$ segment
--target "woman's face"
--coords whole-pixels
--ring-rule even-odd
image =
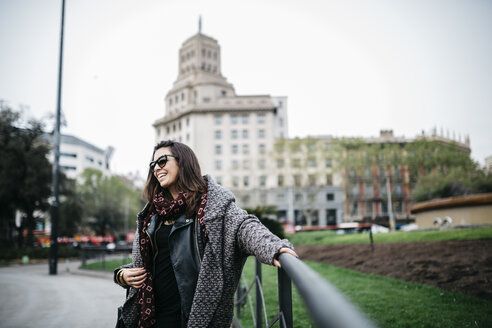
[[[167,162],[164,167],[161,168],[159,165],[155,165],[154,171],[153,173],[158,181],[162,188],[167,188],[175,199],[178,193],[176,188],[176,184],[178,176],[179,167],[176,158],[172,157],[167,157]],[[157,149],[152,160],[156,161],[165,155],[173,155],[169,147],[164,147]]]

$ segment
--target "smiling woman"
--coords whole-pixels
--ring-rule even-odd
[[[232,194],[217,184],[208,176],[202,176],[198,160],[192,150],[184,144],[173,141],[161,141],[154,149],[143,196],[148,202],[139,215],[132,255],[132,263],[116,269],[114,273],[114,281],[129,290],[122,314],[125,327],[230,327],[233,311],[233,298],[246,258],[253,254],[263,263],[281,266],[275,257],[285,252],[297,257],[290,243],[275,236],[254,216],[237,207]]]

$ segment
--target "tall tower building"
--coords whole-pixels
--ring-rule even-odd
[[[156,133],[156,141],[168,139],[173,139],[187,144],[194,150],[199,159],[203,174],[210,174],[219,183],[236,192],[253,192],[256,188],[276,187],[276,179],[272,172],[274,168],[268,159],[273,152],[275,138],[288,138],[287,97],[273,97],[269,95],[237,95],[233,85],[222,75],[221,64],[221,50],[217,40],[203,34],[199,32],[185,41],[179,50],[179,75],[165,98],[165,113],[163,117],[156,120],[153,125]]]

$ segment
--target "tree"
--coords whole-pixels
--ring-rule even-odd
[[[119,177],[114,175],[109,177],[102,174],[102,172],[96,169],[88,168],[81,175],[81,182],[77,187],[82,199],[84,214],[84,223],[90,226],[97,234],[104,235],[109,232],[116,233],[123,230],[125,223],[125,219],[127,223],[130,216],[134,217],[135,213],[139,211],[143,205],[138,191],[127,184]],[[133,227],[136,220],[131,220]]]
[[[19,231],[19,246],[23,245],[23,231],[26,227],[28,231],[27,245],[33,245],[33,232],[35,225],[35,211],[45,211],[48,207],[48,198],[50,194],[51,172],[51,165],[48,160],[49,146],[42,138],[43,132],[43,124],[35,120],[24,120],[21,112],[16,112],[4,103],[0,101],[0,186],[0,228],[1,232],[0,243],[6,246],[13,246],[13,233],[15,229],[15,211],[20,210],[23,214]]]

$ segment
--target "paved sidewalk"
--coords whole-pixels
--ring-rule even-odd
[[[49,264],[15,265],[0,268],[0,328],[71,327],[75,328],[92,327],[114,327],[116,322],[117,307],[123,303],[126,291],[112,282],[112,273],[79,269],[80,262],[62,262],[58,262],[58,275],[49,275]]]

